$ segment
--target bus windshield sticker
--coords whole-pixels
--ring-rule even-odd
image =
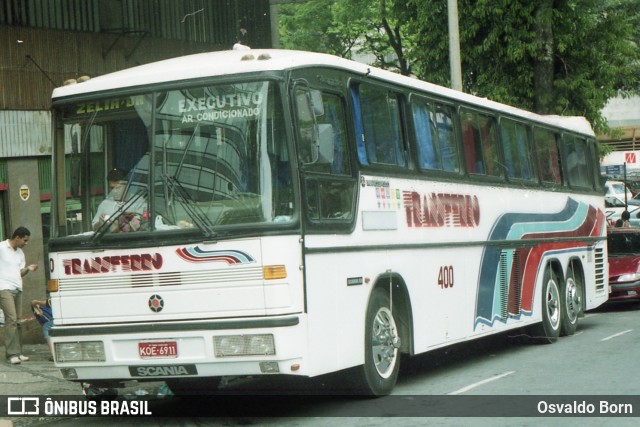
[[[234,119],[238,118],[257,117],[260,113],[260,109],[263,99],[263,94],[259,92],[253,93],[242,93],[222,95],[212,95],[204,97],[194,98],[187,98],[178,100],[178,111],[182,114],[181,123],[187,123]]]
[[[145,96],[132,96],[130,97],[106,99],[102,100],[81,102],[75,105],[72,116],[83,116],[101,112],[119,112],[131,110],[137,107],[144,105]]]

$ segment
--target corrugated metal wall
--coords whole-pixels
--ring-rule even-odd
[[[131,32],[143,32],[153,37],[205,43],[233,44],[239,34],[244,34],[246,43],[256,47],[270,47],[270,33],[269,0],[74,0],[1,0],[0,5],[0,25],[7,25],[75,31],[112,33]]]
[[[86,75],[93,77],[137,65],[197,52],[228,49],[244,34],[244,42],[254,47],[270,47],[269,0],[0,0],[0,157],[47,156],[51,151],[50,143],[49,110],[52,90],[68,79]]]
[[[98,0],[3,0],[0,4],[0,24],[28,26],[83,31],[98,31],[99,27]]]
[[[51,155],[51,114],[47,111],[0,111],[0,158],[38,156]]]
[[[60,31],[44,29],[0,26],[0,98],[0,110],[9,109],[22,110],[49,109],[52,90],[68,79],[86,75],[93,77],[138,65],[177,56],[206,51],[219,50],[231,47],[173,40],[146,38],[142,40],[136,37],[121,37],[117,35]]]

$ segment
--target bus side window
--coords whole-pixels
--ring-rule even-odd
[[[359,156],[362,164],[394,165],[406,166],[406,159],[405,146],[402,135],[400,108],[399,96],[384,89],[364,84],[351,88],[354,100],[356,117],[355,119],[357,131],[358,144],[364,144],[365,152],[364,154],[359,146]]]
[[[538,128],[535,128],[533,133],[534,137],[534,149],[541,181],[547,184],[561,185],[562,181],[561,164],[557,144],[557,135],[553,132]]]
[[[311,162],[303,164],[307,217],[312,225],[350,223],[354,217],[353,213],[355,196],[356,181],[352,176],[352,172],[348,148],[348,135],[346,129],[346,116],[344,99],[337,94],[320,92],[322,107],[322,114],[315,117],[316,125],[321,129],[329,129],[331,133],[332,152],[323,156],[326,161]],[[305,143],[302,133],[309,121],[299,114],[297,121],[301,135],[301,144]]]
[[[420,169],[433,170],[442,168],[442,164],[439,160],[440,156],[438,152],[436,128],[434,123],[431,121],[432,115],[432,109],[428,104],[415,100],[412,104],[412,111],[415,133],[418,149],[418,162]]]
[[[589,157],[589,150],[584,139],[572,136],[566,135],[563,139],[565,150],[566,165],[569,183],[572,187],[589,188],[593,187]]]
[[[319,129],[328,129],[331,133],[331,153],[324,156],[325,161],[305,164],[305,170],[321,173],[328,173],[342,175],[351,174],[351,169],[348,154],[347,144],[348,144],[345,119],[345,110],[343,101],[338,95],[327,93],[322,93],[323,114],[320,116],[316,116],[316,122]],[[298,122],[302,133],[307,122],[302,117],[298,117]],[[307,141],[302,141],[303,145]]]
[[[526,125],[507,119],[502,119],[500,125],[501,130],[503,154],[507,176],[511,179],[534,180],[535,176],[532,163],[528,133]]]
[[[465,156],[467,171],[472,174],[484,174],[484,163],[481,150],[479,132],[475,126],[472,114],[468,113],[461,114],[461,122]]]
[[[418,165],[421,170],[440,170],[450,172],[459,172],[458,152],[450,109],[440,104],[427,102],[413,98],[411,104],[411,108],[418,153]]]
[[[470,174],[493,176],[502,176],[502,168],[498,159],[497,140],[496,123],[494,118],[489,116],[468,111],[460,110],[461,121],[464,146],[467,169]]]
[[[442,170],[450,172],[460,172],[460,165],[457,141],[453,123],[453,114],[451,108],[440,105],[436,105],[436,112],[431,114],[431,120],[436,126],[438,138],[438,145],[442,163]]]

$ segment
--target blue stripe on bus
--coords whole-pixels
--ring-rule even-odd
[[[579,203],[572,198],[568,198],[564,208],[560,212],[550,214],[526,213],[508,213],[501,216],[497,221],[489,235],[488,241],[517,240],[528,234],[537,233],[570,231],[578,228],[587,218],[589,206],[583,203]],[[506,296],[502,294],[498,273],[501,253],[503,249],[493,246],[486,246],[481,261],[481,265],[476,302],[475,327],[480,323],[491,325],[498,319],[506,322],[507,318],[502,318],[500,311],[501,303]],[[511,259],[507,257],[509,261],[506,278],[510,276],[511,268]]]

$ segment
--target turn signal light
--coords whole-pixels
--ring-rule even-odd
[[[263,277],[265,280],[282,279],[287,277],[286,269],[284,265],[273,265],[269,266],[263,266]]]
[[[47,283],[47,291],[50,292],[58,292],[59,288],[59,283],[57,279],[49,279]]]

